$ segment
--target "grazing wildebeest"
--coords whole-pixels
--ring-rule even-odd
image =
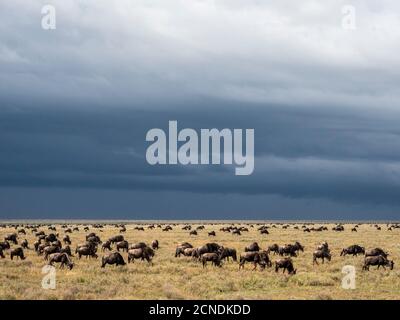
[[[236,229],[232,231],[232,234],[241,235],[241,234],[240,230]]]
[[[293,274],[292,275],[296,274],[296,270],[298,269],[294,269],[293,263],[291,259],[292,258],[284,258],[276,261],[275,262],[275,270],[277,273],[280,268],[284,269],[283,270],[283,274],[287,270],[289,274]]]
[[[296,240],[295,244],[289,244],[282,246],[284,247],[279,247],[278,252],[280,255],[284,255],[297,256],[298,251],[304,251],[304,247],[297,241]]]
[[[346,248],[344,248],[341,253],[340,256],[346,256],[348,254],[353,254],[351,255],[355,256],[359,254],[365,254],[365,248],[358,245],[353,245]]]
[[[23,229],[19,229],[18,232],[18,234],[22,234],[26,235],[26,231]]]
[[[108,240],[102,244],[102,250],[103,252],[107,249],[111,251],[111,242],[112,241]]]
[[[389,261],[386,257],[380,255],[376,256],[369,256],[365,258],[363,268],[361,269],[369,271],[369,267],[372,265],[375,266],[377,265],[378,266],[377,270],[381,266],[385,269],[386,266],[390,267],[390,270],[393,270],[394,262],[390,260]]]
[[[317,259],[319,258],[322,259],[322,263],[324,263],[324,261],[325,257],[328,261],[331,261],[331,255],[328,251],[324,250],[315,250],[313,254],[313,266],[315,262],[317,265],[318,263]]]
[[[260,229],[260,234],[269,234],[268,230],[265,228],[261,230]]]
[[[151,261],[154,255],[154,252],[152,248],[148,247],[143,247],[145,248],[130,249],[128,252],[128,263],[132,262],[133,264],[134,260],[134,259],[138,259],[145,260],[149,263],[152,263],[152,261]]]
[[[82,246],[76,248],[76,253],[78,254],[78,258],[81,259],[82,256],[86,256],[86,258],[88,257],[92,257],[97,259],[98,257],[96,253],[97,249],[95,247],[91,246]]]
[[[353,232],[357,232],[357,228],[352,228],[351,231]]]
[[[184,253],[185,249],[193,249],[192,251],[195,250],[191,244],[186,242],[177,246],[175,253],[175,257],[180,257],[181,254],[187,255]],[[193,253],[191,251],[190,255]]]
[[[116,247],[118,252],[120,248],[121,249],[123,249],[121,250],[128,252],[129,246],[128,241],[124,240],[125,241],[117,242]]]
[[[197,235],[198,234],[196,230],[191,230],[189,234],[190,235]]]
[[[57,236],[53,233],[51,233],[45,237],[45,240],[49,242],[53,242],[57,240]]]
[[[70,271],[72,269],[74,265],[67,253],[53,253],[55,254],[51,254],[49,258],[49,265],[53,266],[53,263],[58,262],[56,263],[61,263],[60,266],[60,268],[64,268],[64,266],[65,266],[69,267]]]
[[[380,248],[375,248],[369,251],[365,252],[365,255],[366,257],[371,256],[378,256],[380,255],[386,258],[389,254],[382,249]]]
[[[24,239],[21,243],[21,247],[24,249],[30,249],[28,247],[28,243],[27,239]]]
[[[215,253],[206,253],[201,256],[201,259],[203,266],[204,269],[208,261],[211,261],[212,263],[212,265],[222,267],[221,263],[221,259],[219,254]]]
[[[143,242],[140,242],[130,245],[129,249],[136,249],[143,248],[147,247],[147,244]]]
[[[49,246],[45,247],[43,251],[44,253],[44,259],[47,260],[48,260],[48,256],[51,254],[60,252],[60,247],[51,245],[52,246]]]
[[[6,235],[5,239],[4,237],[5,241],[9,241],[15,243],[13,244],[18,244],[17,240],[17,236],[18,237],[16,233],[12,233],[14,234],[10,234]]]
[[[18,257],[22,260],[26,259],[25,258],[23,250],[21,247],[17,247],[19,248],[12,249],[10,252],[10,256],[12,261],[13,259],[14,256]]]
[[[120,265],[124,265],[126,264],[122,256],[119,252],[112,252],[114,253],[110,253],[105,256],[102,257],[102,263],[101,267],[104,268],[106,264],[111,264],[109,265],[115,264],[116,266]]]
[[[215,231],[210,231],[212,232],[208,232],[208,236],[216,236],[216,235]]]
[[[124,239],[123,235],[117,235],[112,237],[108,240],[113,244],[117,242],[124,241]]]
[[[159,244],[158,240],[153,240],[151,244],[152,249],[157,250],[155,249],[159,249]]]
[[[227,261],[229,261],[229,257],[232,257],[233,259],[233,261],[237,261],[237,253],[235,249],[231,248],[229,248],[223,247],[221,251],[220,258],[222,260],[227,259]]]
[[[257,242],[253,242],[253,243],[246,247],[245,248],[245,252],[254,251],[260,251],[260,248]]]
[[[262,269],[264,269],[266,265],[271,266],[272,266],[272,264],[266,251],[245,251],[247,252],[240,254],[239,270],[244,267],[245,262],[253,262],[254,267],[253,270],[256,270],[257,266],[258,263]]]
[[[192,256],[197,258],[200,259],[201,255],[203,255],[205,253],[215,253],[220,251],[221,250],[221,246],[216,243],[208,243],[204,245],[197,248],[193,251]]]

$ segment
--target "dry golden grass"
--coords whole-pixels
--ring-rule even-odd
[[[229,223],[212,225],[205,224],[205,229],[196,236],[189,236],[189,231],[181,230],[182,225],[173,226],[173,231],[163,232],[159,229],[140,231],[133,230],[136,224],[127,224],[127,231],[123,236],[131,243],[141,241],[149,243],[154,239],[159,239],[160,247],[153,260],[153,267],[141,261],[124,266],[108,266],[104,269],[100,268],[102,253],[99,249],[99,260],[74,257],[75,266],[73,270],[62,270],[57,267],[57,288],[53,290],[42,289],[41,284],[43,275],[41,271],[46,262],[32,250],[24,250],[28,259],[21,261],[11,261],[7,251],[5,259],[0,259],[0,299],[400,299],[400,290],[399,251],[400,228],[389,232],[383,223],[381,232],[367,224],[361,225],[357,233],[351,231],[352,224],[346,224],[344,232],[331,231],[332,224],[328,225],[329,231],[305,233],[301,230],[295,230],[292,225],[289,229],[271,228],[269,235],[260,235],[256,226],[238,236],[218,231]],[[256,240],[263,248],[274,243],[282,244],[300,241],[306,248],[294,261],[297,274],[292,276],[276,272],[271,268],[261,271],[251,271],[252,267],[248,263],[243,271],[238,271],[238,262],[226,262],[221,269],[210,265],[204,270],[201,264],[186,257],[174,258],[175,246],[181,241],[190,241],[195,247],[213,241],[228,247],[234,247],[240,254],[245,246]],[[360,244],[367,248],[381,247],[388,251],[395,262],[394,271],[372,268],[368,272],[361,270],[363,257],[340,257],[341,249],[353,244]],[[333,255],[332,261],[318,266],[312,266],[312,253],[317,245],[323,241],[328,241]],[[341,287],[342,274],[341,270],[344,265],[354,265],[356,269],[356,290],[346,290]],[[89,232],[95,232],[104,240],[119,233],[119,228],[107,225],[102,232],[91,227]],[[83,231],[83,226],[79,225],[80,231],[70,234],[73,251],[77,244],[83,242],[87,233]],[[32,249],[35,238],[28,228],[27,235],[20,235],[19,240],[27,239]],[[15,228],[0,228],[0,238],[2,241],[7,233],[16,232]],[[56,225],[61,239],[65,235],[60,225]],[[206,232],[216,230],[217,237],[209,237]],[[274,261],[277,256],[269,255]],[[42,228],[47,233],[53,232]],[[123,253],[125,260],[128,254]]]

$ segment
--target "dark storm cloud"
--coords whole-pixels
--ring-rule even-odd
[[[393,217],[399,206],[400,166],[399,91],[399,18],[394,14],[400,5],[395,1],[355,1],[357,28],[352,31],[341,28],[342,8],[348,1],[301,1],[280,1],[273,4],[262,1],[87,1],[4,0],[0,5],[0,217],[62,216],[79,217],[87,213],[90,217],[107,216],[109,212],[126,217],[199,217],[275,217],[282,213],[286,217],[318,217],[329,213],[331,217],[373,217],[374,212],[382,212],[382,217]],[[146,132],[152,128],[167,128],[169,120],[178,120],[179,128],[255,128],[255,171],[251,176],[235,177],[233,166],[150,166],[145,162]],[[51,3],[57,8],[57,30],[45,31],[40,28],[41,6]]]

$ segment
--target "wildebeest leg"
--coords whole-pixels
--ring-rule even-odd
[[[254,262],[254,268],[252,269],[253,271],[256,270],[257,266],[257,262]]]

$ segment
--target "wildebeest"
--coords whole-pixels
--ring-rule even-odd
[[[295,244],[288,244],[282,247],[279,247],[278,252],[280,255],[284,255],[297,256],[297,252],[300,251],[304,251],[304,247],[297,241],[296,240]]]
[[[148,247],[143,247],[145,248],[129,249],[128,254],[128,263],[132,262],[133,264],[135,258],[136,259],[140,259],[145,260],[149,263],[152,263],[152,261],[151,261],[154,256],[154,252],[152,248]]]
[[[369,271],[369,268],[372,264],[372,266],[376,266],[377,265],[378,266],[377,270],[381,266],[385,269],[386,266],[390,267],[390,270],[393,270],[394,262],[381,255],[377,255],[379,256],[369,256],[365,258],[363,268],[361,269]]]
[[[116,266],[120,265],[124,265],[126,264],[122,256],[119,252],[112,252],[114,253],[110,253],[102,257],[102,263],[101,267],[104,268],[106,264],[110,264],[111,265],[115,264]]]
[[[279,252],[279,248],[278,244],[275,243],[275,244],[268,246],[267,251],[268,253],[273,252],[275,253],[273,254],[278,254]]]
[[[317,258],[322,259],[322,263],[324,263],[324,261],[325,257],[328,261],[331,261],[331,256],[330,252],[329,252],[325,250],[315,250],[313,254],[313,266],[315,263],[318,264]]]
[[[10,234],[6,235],[5,239],[4,237],[5,241],[9,241],[15,243],[13,244],[18,244],[17,237],[18,237],[16,233],[12,233],[14,234]]]
[[[375,248],[373,249],[366,252],[365,251],[365,255],[366,257],[371,256],[378,256],[380,255],[384,257],[384,258],[388,258],[387,257],[389,254],[382,249],[380,248]]]
[[[277,273],[280,268],[284,269],[283,270],[283,274],[287,270],[289,274],[293,274],[292,275],[296,274],[296,270],[298,269],[294,269],[293,263],[291,259],[292,258],[284,258],[276,261],[275,262],[275,270]]]
[[[70,246],[67,245],[66,247],[60,249],[60,253],[64,253],[69,254],[67,255],[73,257],[73,254],[72,254]]]
[[[137,242],[139,243],[135,243],[129,246],[129,249],[136,249],[143,248],[147,247],[147,244],[143,242]]]
[[[120,242],[117,242],[116,247],[118,252],[121,248],[124,251],[128,252],[128,250],[129,246],[128,241],[124,240]]]
[[[189,233],[189,235],[197,235],[198,234],[196,230],[191,230]]]
[[[49,258],[49,265],[51,265],[52,266],[54,262],[61,263],[59,268],[64,268],[64,266],[65,266],[69,267],[70,271],[72,269],[74,265],[67,253],[53,253],[55,254],[51,254]]]
[[[114,243],[124,241],[124,239],[123,235],[118,235],[111,237],[109,240],[113,245]]]
[[[4,250],[9,249],[10,249],[10,245],[8,241],[3,241],[5,242],[0,242],[0,248]]]
[[[105,251],[107,249],[111,251],[111,242],[112,241],[109,240],[105,241],[102,245],[102,251]]]
[[[204,269],[208,261],[211,261],[212,263],[212,265],[221,267],[221,259],[220,255],[214,252],[215,253],[206,253],[201,256],[201,259],[203,266]]]
[[[358,245],[352,245],[347,248],[344,248],[341,253],[340,256],[346,256],[348,254],[353,254],[351,255],[355,256],[359,254],[364,254],[365,252],[365,248]]]
[[[192,251],[194,250],[192,245],[189,243],[185,242],[180,244],[176,247],[175,253],[175,257],[180,257],[181,253],[182,254],[186,255],[184,253],[185,249],[189,248],[193,249]],[[191,251],[190,256],[192,253]]]
[[[67,236],[64,236],[63,241],[64,243],[70,245],[71,243],[71,241],[69,235],[65,235]]]
[[[45,247],[43,251],[44,253],[44,259],[47,260],[48,260],[48,256],[51,254],[60,252],[60,247],[51,245],[52,246],[49,246]]]
[[[24,239],[21,243],[21,247],[24,249],[30,249],[28,247],[28,243],[27,239]]]
[[[49,242],[53,242],[57,240],[57,236],[53,233],[51,233],[45,237],[45,240]]]
[[[208,236],[216,236],[216,235],[215,231],[210,231],[212,232],[208,232]]]
[[[227,259],[229,262],[229,257],[232,257],[233,259],[233,261],[237,261],[237,253],[236,249],[223,247],[221,250],[220,259],[222,260]]]
[[[11,261],[12,259],[13,261],[13,256],[18,257],[22,260],[26,259],[25,258],[23,250],[21,247],[17,247],[19,248],[12,249],[10,252]]]
[[[159,249],[159,244],[158,240],[153,240],[151,244],[152,249],[157,250],[155,249]]]
[[[2,247],[0,247],[0,256],[1,258],[5,258]]]
[[[236,229],[232,231],[232,234],[241,235],[241,234],[240,230]]]
[[[357,227],[356,229],[355,227],[350,230],[353,232],[357,232]]]
[[[246,247],[245,248],[245,252],[260,251],[260,248],[257,242],[253,242],[253,243]]]
[[[244,267],[245,262],[252,262],[254,266],[253,270],[256,270],[257,266],[257,263],[263,269],[264,269],[266,265],[271,266],[272,264],[266,251],[246,251],[240,255],[239,270]]]
[[[216,243],[206,243],[206,244],[197,248],[193,251],[192,256],[200,259],[201,255],[205,254],[206,253],[215,253],[220,251],[221,250],[221,246]]]
[[[261,230],[260,229],[260,234],[269,234],[268,230],[265,228]]]
[[[98,258],[98,257],[96,253],[97,249],[93,246],[85,246],[87,245],[79,247],[76,248],[76,252],[78,255],[78,256],[80,260],[82,256],[86,256],[86,258],[89,257]]]

